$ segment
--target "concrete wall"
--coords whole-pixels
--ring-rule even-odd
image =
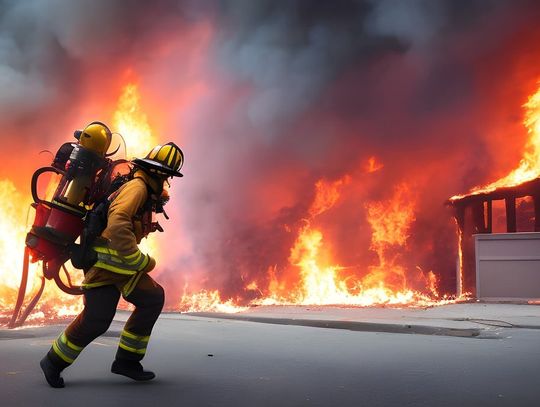
[[[523,300],[540,299],[540,232],[536,233],[513,233],[483,234],[475,235],[476,279],[476,294],[478,299],[491,300]]]

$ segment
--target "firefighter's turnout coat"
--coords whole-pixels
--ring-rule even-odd
[[[151,193],[158,194],[161,188],[157,181],[142,171],[137,171],[132,179],[120,187],[118,191],[111,196],[111,201],[108,212],[108,219],[106,228],[96,242],[93,248],[97,253],[97,262],[88,271],[83,282],[83,288],[87,289],[112,284],[116,285],[125,298],[130,294],[143,274],[151,271],[155,266],[155,260],[148,255],[141,252],[138,245],[147,232],[143,226],[143,220],[151,209],[148,204]]]

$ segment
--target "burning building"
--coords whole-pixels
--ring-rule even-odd
[[[540,291],[536,289],[537,281],[535,270],[538,268],[537,259],[538,248],[535,244],[540,235],[530,232],[540,232],[540,89],[532,95],[524,106],[526,110],[524,124],[528,131],[529,137],[524,155],[518,167],[505,177],[486,186],[473,188],[469,194],[452,197],[447,203],[454,208],[459,238],[458,292],[467,292],[480,297],[493,297],[523,299],[537,299],[540,295]],[[484,267],[480,267],[482,260],[489,267],[497,270],[498,275],[485,276]],[[495,232],[507,232],[496,236],[480,236],[484,234],[491,234]],[[491,284],[491,291],[484,288],[484,283]],[[480,290],[481,285],[485,290]]]
[[[518,264],[511,261],[530,262],[525,273],[530,274],[532,269],[537,269],[536,254],[539,248],[526,246],[538,239],[540,235],[526,232],[540,232],[540,179],[536,178],[513,187],[501,187],[489,192],[468,195],[450,200],[449,204],[454,208],[459,237],[458,285],[456,292],[461,293],[466,292],[480,298],[490,297],[500,299],[506,298],[519,299],[537,299],[539,294],[535,283],[536,279],[534,275],[528,277],[517,275]],[[487,295],[479,290],[480,282],[480,264],[481,260],[495,262],[503,262],[498,265],[505,265],[503,275],[500,276],[499,289],[494,293]],[[481,258],[482,242],[495,239],[501,243],[505,240],[517,240],[522,247],[521,256],[517,257],[503,257],[505,249],[510,249],[507,242],[505,246],[500,244],[493,248],[494,252],[490,258]],[[504,222],[503,228],[499,225],[499,232],[495,237],[481,236],[494,233],[494,212],[500,212],[496,217],[499,223]],[[516,285],[518,279],[523,288],[511,290],[507,284],[511,281]],[[497,263],[490,266],[496,267]],[[494,204],[499,207],[494,208]]]

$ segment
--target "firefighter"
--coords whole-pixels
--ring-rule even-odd
[[[182,151],[174,142],[156,146],[144,159],[133,159],[134,170],[133,177],[109,197],[110,204],[107,214],[107,226],[93,246],[98,261],[87,271],[83,282],[84,296],[84,308],[80,315],[61,333],[40,363],[47,382],[53,387],[65,387],[61,372],[72,364],[85,347],[96,338],[106,332],[112,322],[120,296],[136,306],[121,334],[117,352],[110,371],[138,381],[152,380],[155,376],[153,372],[144,370],[140,362],[144,357],[153,326],[161,312],[164,302],[164,289],[147,274],[156,266],[155,260],[139,250],[138,243],[148,234],[152,208],[159,202],[164,192],[164,183],[171,177],[182,177],[180,171],[184,158]]]

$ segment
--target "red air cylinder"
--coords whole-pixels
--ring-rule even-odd
[[[80,216],[69,212],[60,210],[56,208],[52,208],[47,222],[46,227],[54,230],[57,236],[64,241],[71,243],[75,241],[82,231],[83,227],[83,222]]]
[[[30,250],[32,262],[40,260],[48,261],[62,255],[68,245],[74,242],[83,230],[83,221],[79,215],[55,208],[52,208],[42,203],[36,205],[36,216],[33,226],[26,239],[26,244]]]
[[[36,210],[36,215],[35,217],[33,226],[41,227],[46,225],[47,221],[48,221],[51,210],[51,208],[50,207],[43,204],[33,204]]]

